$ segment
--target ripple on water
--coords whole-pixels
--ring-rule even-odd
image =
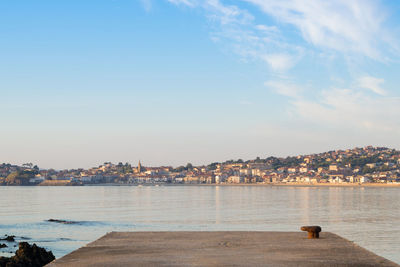
[[[301,225],[318,224],[326,231],[334,232],[380,255],[400,263],[400,204],[400,188],[310,188],[239,186],[241,187],[217,186],[203,187],[199,186],[149,187],[144,188],[126,187],[100,186],[96,187],[24,187],[0,188],[0,235],[9,234],[31,238],[30,243],[35,242],[53,251],[56,257],[62,256],[112,231],[234,230],[283,231],[298,231]],[[75,224],[64,224],[45,221],[51,218],[79,222]]]

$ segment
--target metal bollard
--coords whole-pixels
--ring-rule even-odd
[[[320,238],[319,237],[319,232],[321,232],[321,230],[322,230],[320,226],[302,226],[301,229],[303,231],[307,231],[308,233],[308,239]]]

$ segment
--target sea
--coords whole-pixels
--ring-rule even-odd
[[[400,264],[400,188],[380,187],[315,187],[283,186],[184,186],[88,186],[66,187],[0,187],[0,239],[5,235],[15,235],[17,242],[26,241],[44,247],[53,252],[57,259],[112,231],[245,231],[299,231],[302,225],[320,225],[323,231],[333,232],[377,254]],[[16,249],[16,243],[1,241],[9,246],[0,250],[0,256],[12,256]],[[68,224],[47,221],[50,219],[65,220]]]

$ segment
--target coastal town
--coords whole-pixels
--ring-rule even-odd
[[[114,164],[110,162],[106,162],[97,167],[86,169],[57,170],[51,169],[42,169],[31,163],[27,163],[20,166],[4,163],[0,165],[0,185],[100,185],[107,184],[130,185],[197,184],[326,184],[400,184],[400,151],[388,148],[367,146],[368,147],[331,151],[323,153],[282,158],[277,157],[257,158],[253,160],[230,160],[223,162],[217,162],[201,166],[194,166],[190,163],[176,168],[170,166],[152,167],[145,166],[140,162],[134,166],[128,163],[122,163]]]

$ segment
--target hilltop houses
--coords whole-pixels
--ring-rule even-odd
[[[11,174],[26,172],[30,174],[28,184],[34,185],[43,183],[48,180],[57,181],[69,180],[76,184],[101,184],[105,183],[128,184],[147,184],[151,185],[162,184],[280,184],[284,183],[291,184],[331,184],[400,183],[400,151],[387,148],[367,146],[369,147],[330,151],[322,153],[283,158],[271,157],[246,161],[240,160],[232,160],[200,166],[194,166],[189,163],[185,166],[175,167],[168,166],[152,167],[144,166],[140,160],[136,167],[128,163],[121,163],[115,164],[108,162],[89,169],[77,169],[56,171],[51,169],[47,170],[40,170],[36,165],[34,169],[32,164],[26,164],[22,166],[7,164],[0,165],[0,184],[6,183],[6,178]]]

